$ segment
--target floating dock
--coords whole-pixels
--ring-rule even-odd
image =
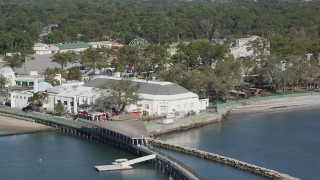
[[[112,171],[121,170],[125,170],[132,169],[132,166],[123,166],[120,164],[116,165],[107,165],[95,166],[95,167],[99,172],[104,171]]]
[[[149,160],[154,159],[156,158],[156,154],[152,154],[150,155],[149,155],[134,159],[117,164],[111,165],[105,165],[95,166],[95,167],[99,172],[103,171],[107,171],[124,170],[131,169],[134,167],[130,166],[130,165],[145,161]]]

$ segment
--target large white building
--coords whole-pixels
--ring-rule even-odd
[[[149,114],[164,115],[176,113],[182,114],[193,111],[198,112],[205,109],[209,104],[208,99],[199,99],[198,95],[189,91],[181,86],[169,82],[153,81],[149,81],[137,79],[132,79],[131,81],[140,85],[139,93],[140,99],[137,104],[133,104],[127,107],[127,112],[136,111],[148,111]],[[103,77],[97,77],[82,86],[68,86],[48,87],[46,90],[49,96],[49,103],[45,104],[44,107],[49,110],[54,110],[54,106],[60,101],[64,104],[69,112],[76,114],[79,105],[84,104],[92,104],[101,95],[95,90],[101,86],[101,85],[111,83],[109,82],[119,80],[122,78],[110,77]],[[33,95],[33,91],[16,91],[11,94],[11,107],[16,107],[21,108],[26,106],[28,98]]]

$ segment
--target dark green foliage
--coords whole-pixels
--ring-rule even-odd
[[[34,96],[29,97],[28,100],[29,105],[34,106],[35,106],[41,109],[44,104],[47,103],[48,103],[49,99],[48,98],[48,94],[44,92],[37,92],[32,95]]]
[[[179,1],[165,0],[161,1],[153,0],[146,1],[138,0],[80,1],[71,0],[61,1],[48,0],[44,1],[28,0],[30,1],[7,1],[0,5],[0,53],[26,50],[31,51],[32,43],[38,40],[43,28],[51,24],[59,25],[53,28],[51,33],[43,37],[43,41],[47,43],[78,41],[93,41],[115,39],[123,43],[128,43],[136,37],[142,37],[152,43],[163,44],[182,40],[205,39],[228,37],[232,38],[253,35],[265,36],[269,39],[279,35],[291,38],[299,37],[314,40],[319,38],[319,28],[320,20],[319,11],[320,5],[319,1],[308,2],[286,1],[237,1],[230,3],[222,3],[218,1]]]
[[[82,73],[77,67],[73,67],[69,69],[68,78],[66,79],[71,80],[79,80],[79,82],[82,78]]]
[[[112,107],[119,111],[119,113],[123,113],[128,105],[135,104],[139,99],[138,91],[139,89],[139,85],[135,84],[128,80],[115,80],[108,84],[105,84],[101,86],[99,92],[100,92],[100,96],[97,101],[95,105],[99,110],[103,109],[103,107]]]
[[[58,116],[62,116],[66,114],[67,112],[67,110],[63,103],[60,101],[57,102],[59,103],[55,105],[54,109]]]

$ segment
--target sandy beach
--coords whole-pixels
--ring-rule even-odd
[[[248,113],[252,114],[257,113],[271,113],[278,112],[291,111],[305,109],[315,109],[319,108],[320,110],[320,95],[312,95],[310,96],[305,96],[291,97],[283,98],[271,99],[253,102],[234,105],[227,107],[224,108],[224,112],[226,110],[231,112],[231,114],[244,114]]]
[[[17,119],[14,118],[1,115],[0,116],[0,136],[6,135],[17,134],[28,133],[42,131],[51,130],[54,128],[40,124],[33,122]]]

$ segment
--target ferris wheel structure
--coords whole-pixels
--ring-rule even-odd
[[[138,48],[140,50],[146,49],[149,45],[149,42],[142,38],[137,38],[133,40],[129,43],[129,45],[134,46]]]

